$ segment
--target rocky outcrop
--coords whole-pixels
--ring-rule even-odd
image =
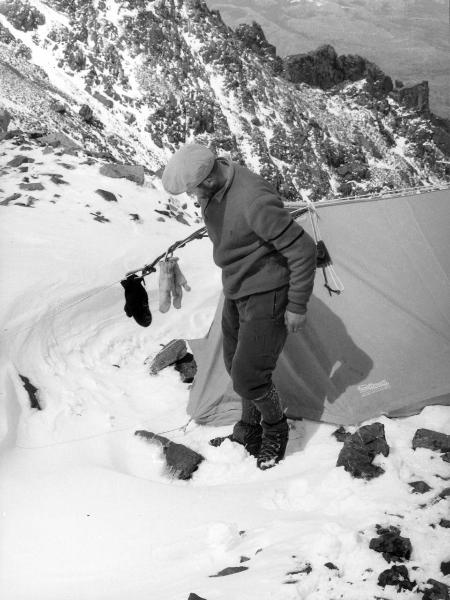
[[[163,436],[144,430],[135,431],[135,435],[146,440],[148,442],[157,444],[161,447],[168,468],[169,474],[179,479],[186,480],[191,479],[192,475],[198,468],[200,464],[204,459],[202,455],[181,444],[176,443]]]
[[[32,31],[45,23],[45,17],[38,9],[30,5],[29,1],[23,0],[4,0],[0,6],[0,13],[4,14],[7,20],[17,29],[25,32]]]
[[[386,94],[392,90],[393,86],[391,78],[387,76],[374,64],[358,55],[344,55],[338,56],[334,48],[330,45],[323,45],[316,50],[308,53],[291,55],[284,59],[284,76],[293,83],[304,83],[324,89],[329,89],[345,81],[355,81],[366,78],[371,92],[377,96]]]
[[[1,109],[0,107],[0,134],[2,133],[6,133],[11,120],[11,115],[7,109]]]
[[[416,581],[410,581],[408,569],[403,565],[395,565],[392,567],[382,572],[378,578],[378,585],[382,587],[391,586],[395,587],[399,593],[405,590],[412,590],[416,585]]]
[[[430,578],[426,582],[429,587],[425,591],[422,600],[450,600],[450,587],[446,584]]]
[[[416,430],[412,443],[412,447],[414,450],[418,448],[425,448],[444,453],[450,451],[450,435],[423,428]]]
[[[377,525],[378,538],[374,538],[370,541],[369,548],[377,552],[380,552],[387,562],[395,561],[396,562],[402,562],[410,559],[412,548],[410,540],[400,535],[400,530],[396,527],[392,526],[385,528]]]
[[[281,58],[277,56],[276,47],[268,42],[261,25],[254,21],[250,24],[240,24],[235,30],[235,35],[243,44],[247,48],[257,55],[269,60],[272,67],[277,74],[282,72],[283,68],[283,62]]]
[[[397,101],[409,109],[416,110],[421,113],[429,113],[430,108],[429,105],[429,88],[428,81],[423,81],[420,83],[406,87],[397,87],[393,90],[392,95]]]
[[[138,165],[116,164],[105,164],[100,167],[100,174],[113,178],[125,178],[135,182],[139,185],[143,185],[145,178],[145,174],[144,167]]]
[[[374,423],[360,428],[352,435],[345,439],[343,447],[339,454],[336,466],[341,466],[355,477],[369,480],[379,476],[385,472],[380,466],[372,464],[373,460],[377,454],[381,454],[385,456],[389,456],[389,447],[386,441],[384,431],[384,426],[379,423]]]
[[[155,172],[182,143],[194,141],[208,145],[220,155],[226,154],[240,164],[246,164],[268,179],[286,200],[298,201],[306,193],[311,201],[384,191],[450,179],[450,167],[446,158],[450,153],[450,137],[443,128],[429,121],[426,112],[404,108],[403,102],[424,107],[424,95],[412,100],[407,88],[398,85],[397,101],[386,96],[392,89],[392,82],[379,68],[362,57],[351,55],[339,56],[331,46],[325,46],[312,53],[280,59],[258,23],[244,24],[233,31],[223,22],[218,11],[210,10],[203,0],[170,0],[154,2],[117,0],[118,11],[113,23],[104,1],[94,3],[87,0],[46,0],[51,7],[64,12],[70,23],[52,22],[45,39],[40,30],[37,43],[54,55],[60,67],[82,85],[84,91],[112,110],[106,123],[100,122],[86,103],[78,111],[75,104],[66,112],[53,113],[55,124],[87,149],[90,154],[114,162],[143,164]],[[79,102],[86,102],[86,95],[80,95]],[[401,153],[396,145],[401,135]],[[134,62],[130,73],[129,57]],[[134,82],[130,93],[130,77]]]

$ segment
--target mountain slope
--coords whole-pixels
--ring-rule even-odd
[[[28,55],[49,77],[34,68],[34,78],[40,78],[40,89],[47,88],[48,99],[55,96],[55,89],[69,98],[68,112],[60,117],[59,127],[99,152],[109,153],[115,160],[140,162],[151,170],[157,170],[180,143],[194,140],[206,143],[255,169],[271,180],[288,200],[307,196],[314,200],[358,193],[448,181],[450,172],[446,159],[447,136],[426,115],[402,105],[380,85],[385,76],[378,69],[374,78],[342,83],[328,90],[286,80],[283,62],[258,28],[244,27],[234,32],[225,25],[217,11],[210,10],[202,0],[177,0],[150,2],[59,0],[26,3],[21,0],[7,0],[3,5],[0,25],[6,33],[1,38],[14,37],[1,51],[1,61],[25,72],[33,69],[22,62],[27,58],[11,58],[11,54]],[[20,100],[20,84],[13,89],[9,86],[2,100],[19,125],[38,120],[41,127],[56,127],[55,120],[46,108],[33,115],[33,103]]]

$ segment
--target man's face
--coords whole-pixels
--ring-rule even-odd
[[[217,176],[213,175],[209,175],[206,179],[201,182],[197,187],[189,191],[190,194],[195,196],[200,203],[209,201],[214,195],[222,187],[221,182]]]

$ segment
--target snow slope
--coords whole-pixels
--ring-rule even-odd
[[[167,196],[148,176],[143,187],[123,179],[111,179],[99,174],[99,162],[57,152],[44,153],[34,142],[18,148],[11,139],[0,142],[0,254],[2,358],[0,375],[4,391],[0,409],[0,597],[6,600],[129,600],[187,600],[191,591],[208,600],[291,600],[398,598],[396,588],[377,586],[378,574],[391,566],[368,546],[377,525],[397,525],[414,546],[408,569],[423,591],[429,577],[445,582],[439,563],[449,560],[448,533],[438,522],[449,515],[446,500],[432,502],[447,484],[449,466],[430,450],[411,451],[411,440],[418,426],[449,432],[450,408],[434,406],[411,418],[395,420],[381,418],[392,453],[378,461],[387,472],[370,483],[356,480],[334,464],[341,446],[331,434],[335,427],[306,421],[293,423],[286,460],[272,471],[260,472],[244,450],[227,442],[219,448],[209,447],[208,439],[229,430],[189,424],[184,434],[188,389],[170,367],[152,378],[144,361],[171,339],[204,336],[212,318],[220,288],[220,275],[213,265],[209,240],[194,242],[177,254],[193,291],[184,295],[182,310],[158,313],[157,276],[151,275],[146,282],[155,322],[146,330],[124,315],[121,279],[127,271],[151,261],[171,243],[200,227],[191,203],[184,210],[189,226],[154,211],[166,208]],[[169,478],[158,447],[133,437],[136,428],[160,432],[202,453],[206,459],[189,483]],[[43,411],[32,409],[18,374],[27,376],[38,389]],[[33,159],[26,174],[5,164],[18,153]],[[424,495],[413,495],[407,483],[423,479],[433,488]],[[24,175],[45,188],[28,193],[18,188]],[[94,192],[99,188],[115,193],[118,202],[108,202]],[[249,567],[230,576],[212,577],[226,567]],[[406,600],[423,597],[417,587],[400,595]],[[48,172],[60,174],[66,183],[53,183]],[[22,197],[6,201],[14,193]],[[324,566],[331,561],[338,569]]]

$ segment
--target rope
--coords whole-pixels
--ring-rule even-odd
[[[134,271],[128,272],[126,276],[142,271],[142,277],[146,276],[156,271],[155,266],[162,258],[171,256],[176,249],[185,247],[187,243],[207,236],[206,227],[197,230],[187,237],[174,243],[163,253],[156,258],[152,263]],[[106,285],[99,289],[73,302],[67,306],[59,310],[55,310],[42,316],[40,320],[52,318],[69,310],[81,303],[110,288],[121,283],[121,279]],[[18,329],[19,326],[3,330],[6,335],[17,334],[25,331],[29,331],[36,325],[32,325]]]
[[[123,432],[136,430],[137,425],[132,427],[123,428],[111,431],[102,432],[97,434],[55,442],[48,444],[37,446],[24,446],[17,444],[14,446],[20,449],[30,450],[50,448],[53,447],[93,439],[100,437]],[[190,418],[184,425],[171,429],[152,434],[152,439],[157,436],[178,431],[182,431],[185,435],[188,426],[192,422],[193,418]]]
[[[329,263],[324,265],[321,267],[324,279],[324,287],[327,289],[330,296],[334,294],[340,295],[345,290],[342,282],[338,276],[330,259]],[[324,247],[324,242],[323,242],[319,227],[319,216],[315,205],[308,199],[306,201],[308,208],[308,212],[315,242],[317,247],[321,243]],[[329,282],[329,276],[331,280],[332,284],[331,286]]]

